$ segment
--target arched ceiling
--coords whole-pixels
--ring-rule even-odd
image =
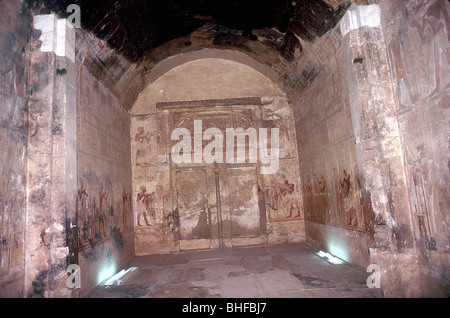
[[[100,52],[87,54],[83,48],[78,48],[79,60],[117,96],[128,112],[141,92],[151,81],[155,74],[154,69],[162,62],[185,55],[195,54],[223,58],[231,52],[237,52],[229,59],[234,60],[241,53],[251,58],[247,66],[256,63],[273,71],[278,78],[274,81],[282,83],[286,92],[293,91],[299,92],[315,78],[330,57],[339,49],[340,39],[336,32],[331,32],[353,2],[365,3],[371,0],[125,0],[24,0],[29,10],[36,14],[47,14],[53,12],[66,19],[71,13],[65,12],[69,4],[78,4],[81,11],[81,35],[86,38],[95,37],[106,44],[100,43],[95,48],[103,47]]]
[[[158,47],[175,39],[182,38],[197,30],[207,28],[216,32],[216,43],[231,43],[227,33],[232,33],[252,41],[265,41],[266,45],[275,47],[285,59],[291,59],[295,49],[301,49],[300,39],[310,41],[334,27],[348,8],[350,0],[126,0],[28,0],[28,6],[38,13],[47,13],[51,11],[67,18],[70,14],[65,11],[69,4],[78,4],[81,9],[81,27],[93,33],[98,37],[108,42],[111,47],[132,62],[137,62]]]
[[[283,93],[276,84],[269,78],[252,67],[229,59],[215,58],[202,58],[174,64],[170,70],[159,76],[149,85],[142,91],[131,111],[134,115],[141,114],[152,113],[156,111],[156,103],[161,102],[168,102],[194,100],[208,100],[270,96],[281,96]]]

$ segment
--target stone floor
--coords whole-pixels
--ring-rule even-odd
[[[95,289],[90,296],[94,298],[139,298],[143,297],[160,298],[214,298],[218,297],[229,298],[289,298],[294,297],[303,298],[318,297],[322,298],[379,297],[379,291],[366,287],[366,280],[369,274],[347,264],[334,265],[314,254],[318,251],[307,243],[221,249],[181,252],[174,254],[167,254],[135,257],[127,266],[138,266],[138,271],[124,283],[118,286],[100,286]]]

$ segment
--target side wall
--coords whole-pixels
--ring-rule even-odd
[[[175,124],[182,123],[181,127],[191,129],[192,118],[203,118],[205,127],[219,127],[224,134],[226,128],[246,127],[243,122],[230,119],[231,113],[240,114],[252,128],[264,127],[280,129],[280,159],[278,172],[270,175],[257,174],[257,209],[261,214],[261,235],[254,237],[231,237],[227,231],[228,227],[224,225],[224,234],[225,246],[232,246],[267,243],[272,244],[303,241],[305,236],[301,198],[301,191],[292,108],[287,99],[274,83],[250,66],[225,59],[206,57],[185,63],[173,68],[156,80],[143,91],[133,107],[131,128],[132,144],[133,191],[136,255],[143,255],[174,251],[187,248],[214,248],[218,246],[216,228],[217,202],[214,174],[206,172],[207,188],[203,193],[198,187],[177,190],[176,170],[170,158],[171,147],[177,142],[169,140]],[[180,219],[177,201],[178,192],[193,191],[185,197],[193,198],[202,197],[201,204],[211,217],[207,222],[207,228],[212,229],[210,234],[197,240],[180,239]],[[237,196],[233,191],[233,185],[227,183],[228,177],[222,173],[220,177],[220,195],[224,224],[230,220],[231,211],[230,200],[237,205],[246,206],[249,202],[241,202],[245,197],[244,192]],[[252,98],[259,100],[258,105],[232,104],[233,100]],[[177,104],[174,108],[157,108],[156,103]],[[139,203],[139,199],[148,195],[150,199],[144,204]],[[197,180],[205,180],[205,175],[198,173]],[[219,107],[222,103],[230,103],[225,106]],[[201,212],[191,213],[196,217]]]
[[[381,265],[383,274],[382,283],[385,296],[448,296],[449,277],[448,273],[449,253],[448,249],[449,181],[449,126],[450,48],[450,6],[447,1],[410,1],[401,4],[396,1],[386,0],[379,3],[381,11],[381,25],[374,27],[361,27],[342,39],[339,29],[322,37],[336,40],[326,56],[333,56],[302,94],[290,94],[296,117],[297,137],[303,188],[307,238],[346,260],[365,268],[369,262]]]
[[[333,48],[335,55],[300,96],[291,95],[295,116],[305,217],[305,225],[306,239],[327,250],[346,261],[365,268],[368,264],[369,260],[368,248],[365,237],[367,221],[363,214],[356,157],[355,138],[353,132],[346,78],[342,53],[340,49],[341,43],[336,41],[341,35],[332,33],[323,37],[328,37],[336,43]]]
[[[432,1],[410,1],[405,5],[392,0],[382,2],[382,20],[384,35],[393,74],[393,86],[398,109],[399,131],[403,145],[409,198],[412,210],[416,244],[418,249],[422,288],[427,295],[448,295],[450,283],[448,270],[450,246],[449,236],[450,190],[449,152],[450,140],[449,130],[450,100],[450,3],[444,0]]]
[[[122,107],[115,96],[83,65],[79,67],[78,82],[79,96],[77,106],[77,153],[78,175],[77,212],[78,220],[79,264],[81,268],[82,287],[81,294],[83,296],[104,280],[119,271],[124,264],[134,256],[134,244],[131,202],[131,185],[130,142],[129,131],[130,123],[128,114]]]
[[[24,259],[26,200],[26,160],[27,138],[27,78],[29,61],[25,52],[32,33],[32,18],[30,13],[22,7],[22,1],[7,1],[0,1],[0,163],[0,297],[21,297],[24,293]]]

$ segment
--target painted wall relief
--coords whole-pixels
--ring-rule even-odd
[[[142,225],[148,226],[156,224],[155,215],[155,211],[153,208],[153,200],[155,192],[147,193],[147,190],[145,186],[140,186],[140,192],[137,194],[136,199],[137,205],[136,203],[137,215],[137,226],[144,226]],[[141,224],[142,217],[146,224]]]
[[[170,180],[169,169],[167,165],[158,166],[136,167],[140,175],[135,177],[133,198],[134,216],[135,220],[134,224],[138,229],[166,226],[174,225],[171,219],[172,215],[172,199],[170,191]]]
[[[320,221],[330,221],[329,196],[329,186],[326,179],[324,177],[322,173],[320,176],[315,176],[314,180],[315,180],[314,186],[316,199],[315,204],[316,215]]]
[[[225,150],[226,128],[256,128],[280,128],[280,168],[277,174],[271,175],[258,174],[258,166],[248,162],[248,153],[246,152],[246,165],[241,167],[236,162],[230,166],[225,159],[220,168],[219,178],[223,227],[222,237],[242,237],[246,235],[258,235],[263,227],[260,220],[277,222],[303,219],[303,208],[296,145],[296,140],[291,107],[284,96],[266,98],[263,105],[204,106],[210,101],[196,101],[195,106],[185,106],[178,102],[158,106],[156,113],[132,116],[131,134],[133,170],[133,200],[135,225],[141,236],[147,229],[149,233],[155,233],[152,229],[161,230],[167,228],[173,229],[174,239],[179,236],[182,240],[218,238],[218,224],[215,176],[207,162],[175,165],[167,156],[179,140],[171,140],[171,134],[174,129],[180,127],[188,129],[191,134],[191,151],[194,151],[194,120],[201,120],[203,133],[207,128],[217,128],[223,133]],[[196,203],[185,205],[190,200],[196,201],[200,192],[207,199],[209,206],[197,207]],[[201,169],[205,175],[202,180],[209,185],[205,188],[196,181],[192,183],[190,179],[199,174],[196,168]],[[265,204],[259,202],[261,197],[265,197],[266,216],[260,210]],[[202,150],[210,144],[212,140],[202,140]],[[250,220],[254,223],[251,227],[242,225]],[[190,184],[185,190],[181,184]]]
[[[299,219],[303,219],[303,207],[299,173],[297,166],[298,162],[296,158],[291,158],[283,159],[280,159],[280,166],[278,171],[276,174],[268,175],[264,175],[263,178],[267,219],[270,221],[286,221]]]
[[[274,128],[279,128],[279,138],[280,158],[290,158],[297,157],[296,144],[295,128],[293,124],[293,113],[291,108],[284,98],[273,97],[268,104],[263,106],[262,111],[262,123],[263,127]]]
[[[316,220],[315,211],[313,207],[314,202],[313,195],[313,186],[312,184],[310,175],[308,174],[306,178],[303,178],[303,196],[305,212],[305,219],[312,220]]]
[[[294,192],[295,188],[295,184],[288,181],[290,180],[279,181],[271,182],[271,187],[266,188],[265,192],[266,206],[268,212],[269,220],[273,220],[287,218],[301,218],[301,211],[299,201]]]
[[[422,139],[417,141],[416,137],[409,133],[404,134],[405,141],[404,143],[407,167],[410,200],[414,214],[416,228],[418,229],[417,233],[420,238],[420,242],[427,248],[432,250],[436,249],[436,238],[439,234],[436,230],[436,219],[440,218],[440,213],[437,213],[442,205],[433,205],[438,200],[433,200],[433,195],[437,196],[440,189],[439,185],[434,185],[428,180],[436,178],[436,171],[432,166],[428,165],[428,158],[433,156],[424,144]],[[445,184],[446,177],[440,172],[441,177],[440,184]],[[448,197],[448,195],[443,194],[442,198]],[[448,187],[443,192],[448,191]]]
[[[399,120],[401,137],[403,141],[410,201],[413,212],[418,242],[426,249],[441,249],[448,250],[449,239],[443,226],[438,225],[447,223],[449,209],[448,162],[448,118],[450,79],[450,4],[444,0],[422,2],[417,7],[404,9],[399,19],[399,30],[391,38],[388,46],[400,108]]]
[[[151,226],[169,224],[168,222],[170,217],[171,212],[171,202],[170,193],[164,193],[163,185],[156,185],[156,191],[148,192],[146,186],[140,186],[139,191],[136,196],[137,222],[137,226]]]
[[[322,174],[318,176],[316,174],[312,174],[312,176],[308,174],[304,179],[304,183],[303,187],[304,191],[305,209],[306,218],[310,220],[323,222],[330,221],[331,217],[329,207],[329,193],[327,181]]]
[[[132,160],[133,166],[147,166],[164,164],[168,164],[168,153],[169,153],[167,141],[167,117],[163,114],[153,114],[149,115],[145,115],[133,118],[131,143],[132,153]]]
[[[151,149],[152,151],[151,143],[153,135],[150,131],[145,131],[145,127],[138,127],[137,132],[134,137],[133,143],[135,150],[135,156],[134,158],[136,166],[146,165],[150,165],[150,160],[146,160],[151,157]]]
[[[182,240],[216,238],[228,238],[260,233],[260,228],[258,202],[253,193],[257,193],[255,168],[249,168],[253,173],[253,178],[247,174],[246,169],[240,169],[232,164],[232,168],[226,164],[227,160],[225,156],[225,141],[227,128],[241,128],[246,129],[252,127],[252,121],[255,117],[255,107],[247,106],[242,109],[224,110],[182,111],[175,110],[171,112],[170,123],[173,128],[180,127],[187,128],[191,133],[191,143],[194,144],[194,120],[201,120],[203,132],[209,128],[218,128],[224,137],[222,162],[219,166],[220,173],[216,177],[213,171],[213,165],[205,162],[195,164],[194,171],[189,171],[189,165],[180,165],[172,164],[172,169],[176,171],[173,187],[176,191],[176,203],[179,221],[180,236]],[[219,191],[221,214],[220,221],[218,221],[218,206],[216,198],[216,190]],[[204,150],[211,141],[203,139],[202,147]],[[205,180],[210,180],[210,186],[206,187]],[[219,234],[217,228],[220,223],[221,234]],[[248,164],[248,154],[246,154],[246,163]],[[237,151],[237,142],[233,151]],[[248,150],[248,142],[245,146]]]
[[[269,221],[277,221],[303,219],[303,207],[297,155],[295,128],[292,121],[293,115],[292,110],[285,98],[279,97],[274,97],[267,100],[262,109],[262,126],[270,128],[279,128],[280,166],[276,174],[264,176],[263,178],[265,195],[266,213]]]
[[[251,127],[258,127],[251,124],[255,116],[253,110],[249,109],[241,109],[243,110],[227,111],[220,111],[208,112],[206,111],[200,112],[172,111],[170,118],[170,132],[174,129],[180,127],[188,129],[191,134],[191,145],[194,146],[194,120],[201,120],[203,133],[207,128],[217,128],[222,132],[224,139],[223,149],[225,153],[225,146],[226,128],[242,128],[245,130]],[[166,137],[170,145],[169,150],[170,152],[171,147],[177,143],[177,141],[170,141],[170,135]],[[212,141],[207,140],[202,140],[202,150]],[[246,147],[248,148],[248,143],[246,143]],[[246,154],[246,159],[248,162],[248,158]],[[235,142],[235,150],[237,146]]]
[[[106,188],[103,183],[98,184],[97,189],[90,184],[88,189],[82,180],[77,195],[79,242],[80,248],[89,247],[100,241],[112,238],[118,238],[126,232],[132,231],[132,215],[131,192],[124,188],[120,196],[116,195],[112,189],[111,183]]]
[[[338,217],[337,221],[349,226],[358,226],[358,218],[357,203],[354,191],[354,187],[356,186],[356,181],[351,180],[351,176],[346,169],[343,169],[343,174],[338,180],[337,189],[336,193],[338,206],[337,205],[338,213],[337,212]]]
[[[337,176],[333,176],[334,183],[331,182],[324,172],[317,174],[309,172],[304,178],[303,190],[305,203],[305,211],[307,220],[347,227],[353,227],[364,228],[364,219],[362,214],[360,189],[356,173],[353,169],[349,170],[345,167]]]
[[[435,2],[427,7],[427,3],[423,3],[417,9],[423,15],[411,14],[405,9],[400,23],[399,36],[393,37],[388,47],[392,65],[395,71],[394,75],[397,83],[397,90],[401,111],[408,109],[418,102],[439,94],[449,88],[450,82],[450,48],[449,44],[450,38],[450,11],[448,3],[444,0]]]
[[[80,248],[91,248],[95,243],[111,239],[115,239],[119,242],[124,234],[133,232],[130,157],[129,116],[123,109],[116,98],[88,72],[83,68],[80,72],[80,95],[77,112],[77,151],[78,179],[77,202],[78,239]]]

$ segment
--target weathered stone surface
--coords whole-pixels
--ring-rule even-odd
[[[25,248],[24,241],[26,228],[25,223],[27,166],[26,159],[27,148],[28,84],[29,62],[27,48],[32,32],[32,16],[28,11],[24,10],[22,1],[1,1],[0,6],[0,157],[1,162],[0,167],[0,297],[21,297],[24,293],[24,281],[25,271],[24,254]]]
[[[355,1],[359,6],[338,0],[279,2],[280,11],[262,11],[251,5],[240,7],[257,19],[243,25],[240,13],[223,25],[210,15],[189,11],[182,20],[191,26],[185,33],[171,33],[156,40],[154,32],[135,32],[146,14],[128,15],[138,7],[120,5],[94,10],[99,4],[82,2],[92,28],[73,29],[67,21],[47,11],[43,1],[22,1],[0,0],[0,297],[65,297],[86,295],[99,283],[116,272],[134,256],[206,248],[225,254],[233,252],[228,247],[310,241],[364,270],[369,263],[380,265],[382,292],[387,297],[447,296],[449,292],[449,151],[448,120],[450,73],[449,36],[450,6],[448,1],[382,0],[368,6],[366,1]],[[278,128],[280,132],[280,158],[277,173],[265,175],[262,162],[225,162],[213,165],[202,157],[192,163],[174,163],[170,150],[178,142],[170,137],[175,128],[194,130],[199,119],[206,128]],[[82,290],[71,290],[66,287],[67,264],[81,265]],[[230,273],[230,287],[235,285],[244,271],[270,268],[274,263],[262,260],[257,264],[250,262]],[[169,283],[192,276],[200,280],[206,276],[198,268],[170,273]],[[274,275],[309,286],[328,283],[326,278],[309,279],[297,274],[287,277]],[[206,287],[182,290],[191,295],[207,295]],[[126,24],[113,28],[119,19]],[[270,287],[259,285],[270,295]],[[340,26],[335,25],[347,10]],[[209,145],[205,139],[197,148]],[[172,2],[162,7],[172,10]],[[280,257],[273,259],[287,266]]]
[[[134,242],[133,233],[134,227],[132,214],[133,200],[131,189],[131,173],[129,127],[129,116],[123,109],[115,96],[96,78],[84,67],[84,66],[80,66],[76,85],[79,89],[79,97],[77,107],[77,181],[78,185],[75,193],[77,197],[77,217],[79,254],[82,278],[84,283],[80,292],[84,295],[102,281],[112,275],[134,255]]]
[[[212,58],[208,58],[185,63],[172,69],[146,88],[132,109],[132,152],[134,195],[137,199],[134,212],[138,231],[140,255],[151,254],[174,249],[213,248],[220,246],[235,246],[273,242],[291,242],[301,240],[304,236],[302,225],[303,219],[301,192],[292,110],[286,98],[274,83],[250,67],[228,60]],[[250,163],[247,154],[245,163],[230,163],[226,157],[225,142],[222,146],[224,151],[215,175],[215,166],[200,159],[199,163],[185,164],[175,164],[170,157],[171,148],[178,142],[170,140],[172,131],[177,127],[186,128],[194,135],[194,120],[202,120],[202,129],[217,128],[225,135],[227,128],[280,128],[280,158],[276,174],[264,175],[259,174],[260,162]],[[272,222],[276,222],[269,235],[266,229]],[[154,236],[160,230],[173,235]],[[203,150],[209,143],[203,140]]]
[[[448,238],[449,192],[450,171],[448,165],[450,157],[448,149],[448,119],[450,72],[449,46],[450,32],[450,4],[446,1],[417,2],[413,0],[403,7],[394,1],[385,1],[381,7],[382,11],[383,33],[387,47],[387,52],[392,68],[392,82],[398,114],[398,128],[403,150],[403,161],[412,221],[411,235],[416,248],[415,261],[419,263],[420,281],[422,295],[437,296],[448,294],[449,278],[447,273],[449,244]],[[436,277],[442,277],[441,283],[436,283]],[[409,287],[404,286],[409,294],[413,294]]]
[[[307,89],[299,97],[291,95],[295,115],[303,198],[306,222],[306,239],[315,242],[345,260],[362,267],[366,267],[369,259],[367,245],[363,238],[367,222],[363,207],[354,136],[349,100],[349,89],[345,74],[345,63],[342,51],[337,45],[335,55]]]

